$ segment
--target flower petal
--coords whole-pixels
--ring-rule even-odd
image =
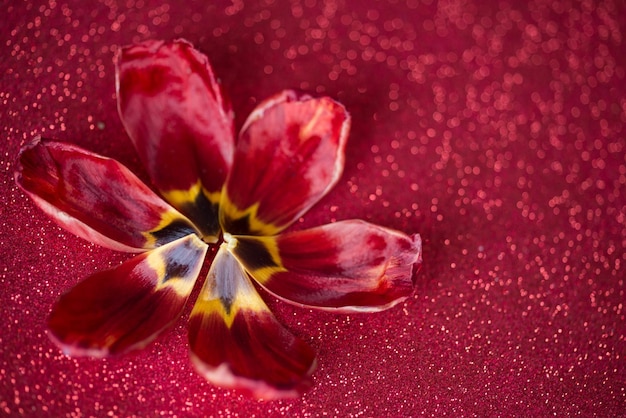
[[[220,219],[223,229],[232,234],[273,235],[284,229],[305,212],[333,187],[342,173],[344,162],[344,150],[351,119],[343,106],[327,97],[315,99],[308,96],[297,96],[293,91],[285,91],[261,104],[249,117],[242,130],[236,150],[232,169],[227,181],[220,209]]]
[[[115,250],[136,252],[156,247],[195,232],[193,224],[159,197],[125,167],[116,161],[87,151],[74,145],[45,140],[39,138],[21,151],[15,176],[16,182],[34,201],[38,206],[64,228],[84,239]]]
[[[243,390],[258,398],[271,399],[296,396],[310,385],[309,377],[315,367],[315,354],[311,348],[284,328],[275,318],[258,294],[243,269],[227,249],[227,243],[222,245],[213,262],[205,284],[191,314],[189,326],[189,336],[192,362],[200,374],[216,385]]]
[[[122,48],[117,63],[117,79],[118,107],[121,118],[153,182],[171,204],[191,219],[208,236],[218,236],[217,211],[220,192],[232,162],[234,141],[232,112],[222,97],[220,89],[206,56],[194,49],[191,44],[183,40],[170,42],[150,41]]]
[[[139,255],[113,269],[96,273],[81,282],[60,298],[53,308],[48,321],[51,337],[69,355],[87,355],[97,357],[119,354],[142,348],[178,318],[193,287],[202,265],[208,246],[193,234],[156,249]]]
[[[245,236],[235,237],[237,243],[232,251],[251,276],[270,292],[284,300],[301,305],[336,311],[379,311],[393,306],[410,296],[413,291],[414,267],[421,262],[421,240],[419,235],[408,236],[403,233],[358,220],[351,220],[334,223],[311,229],[287,233],[274,237],[255,237]]]

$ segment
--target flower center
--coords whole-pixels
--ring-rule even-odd
[[[227,245],[228,249],[233,249],[236,247],[237,243],[237,239],[230,234],[231,233],[224,232],[223,235],[223,239],[224,241]]]

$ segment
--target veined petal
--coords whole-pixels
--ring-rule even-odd
[[[220,208],[220,221],[224,230],[235,235],[274,235],[288,226],[305,212],[330,190],[340,177],[344,164],[344,150],[351,119],[343,106],[327,97],[317,98],[296,95],[293,91],[285,91],[261,104],[249,117],[242,129],[236,150],[232,169],[227,180]]]
[[[190,221],[159,197],[131,172],[117,161],[97,155],[74,145],[46,140],[39,138],[21,151],[15,176],[16,182],[34,201],[38,206],[64,228],[84,239],[115,250],[137,252],[156,247],[190,234],[196,231]]]
[[[260,297],[244,271],[228,249],[228,244],[222,244],[212,264],[206,281],[192,312],[189,324],[189,336],[192,362],[200,374],[216,385],[244,390],[258,398],[271,399],[296,396],[310,384],[309,377],[315,367],[315,354],[309,346],[293,335],[278,322]]]
[[[52,310],[48,322],[51,338],[69,355],[85,355],[97,357],[119,354],[142,348],[177,319],[182,311],[199,273],[208,246],[193,234],[137,256],[113,269],[96,273],[81,282],[61,297]]]
[[[170,42],[150,41],[122,48],[117,61],[117,92],[119,113],[141,159],[154,183],[170,203],[191,219],[202,230],[204,235],[218,237],[217,211],[220,192],[232,163],[234,143],[233,118],[230,108],[222,97],[220,89],[206,56],[194,49],[191,44],[183,40]]]
[[[421,240],[418,234],[409,237],[403,233],[358,220],[348,220],[300,231],[286,233],[273,237],[238,236],[232,251],[251,276],[270,292],[282,299],[300,305],[336,311],[379,311],[395,305],[410,296],[413,291],[414,270],[421,261]]]

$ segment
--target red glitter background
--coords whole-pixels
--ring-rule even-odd
[[[626,401],[625,250],[626,244],[625,44],[626,6],[620,1],[405,0],[371,1],[261,0],[253,2],[128,0],[23,2],[8,0],[2,5],[0,80],[1,159],[0,300],[1,311],[0,414],[35,416],[420,416],[548,416],[624,416]],[[413,299],[380,314],[346,316],[300,309],[269,300],[279,319],[320,353],[314,388],[298,400],[259,402],[205,383],[188,364],[185,318],[142,353],[113,360],[66,359],[46,336],[45,319],[56,298],[81,278],[129,258],[84,242],[53,225],[14,184],[12,176],[19,147],[36,134],[65,140],[119,160],[145,178],[116,112],[113,57],[119,45],[151,38],[171,39],[184,36],[209,57],[234,105],[238,127],[259,101],[284,87],[340,99],[354,116],[344,175],[336,188],[302,220],[301,225],[315,225],[338,219],[361,218],[410,233],[420,232],[425,242],[424,263]]]

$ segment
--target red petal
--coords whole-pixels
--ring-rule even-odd
[[[311,307],[342,311],[377,311],[389,308],[410,296],[413,291],[414,268],[421,262],[421,240],[419,234],[410,237],[402,233],[358,220],[339,222],[307,230],[286,233],[275,237],[236,237],[237,243],[233,251],[249,273],[266,289],[284,300]]]
[[[100,156],[73,145],[36,138],[35,142],[21,151],[15,181],[34,201],[38,206],[58,223],[69,231],[87,240],[112,249],[135,252],[158,246],[195,232],[193,225],[183,216],[154,193],[131,172],[117,161]]]
[[[243,127],[236,150],[232,169],[226,184],[226,195],[221,198],[220,219],[224,230],[232,234],[272,235],[284,229],[305,212],[333,187],[341,174],[344,163],[344,150],[349,130],[350,118],[343,106],[327,97],[313,99],[307,96],[298,97],[293,91],[286,91],[261,104],[250,116]]]
[[[224,101],[207,57],[196,50],[186,41],[178,40],[173,42],[151,41],[122,48],[117,66],[118,106],[121,118],[152,180],[168,201],[186,215],[208,235],[217,236],[217,206],[220,192],[232,162],[234,142],[232,112]]]
[[[178,318],[192,289],[202,265],[207,246],[193,234],[154,250],[139,255],[113,269],[94,274],[81,282],[61,297],[54,307],[48,321],[51,336],[67,355],[88,355],[98,357],[123,353],[142,348]]]
[[[243,390],[258,398],[271,399],[297,396],[310,385],[309,377],[315,367],[315,355],[312,349],[302,341],[294,336],[277,321],[259,296],[240,265],[223,244],[214,260],[203,288],[191,315],[189,326],[189,336],[192,361],[199,373],[216,385]]]

